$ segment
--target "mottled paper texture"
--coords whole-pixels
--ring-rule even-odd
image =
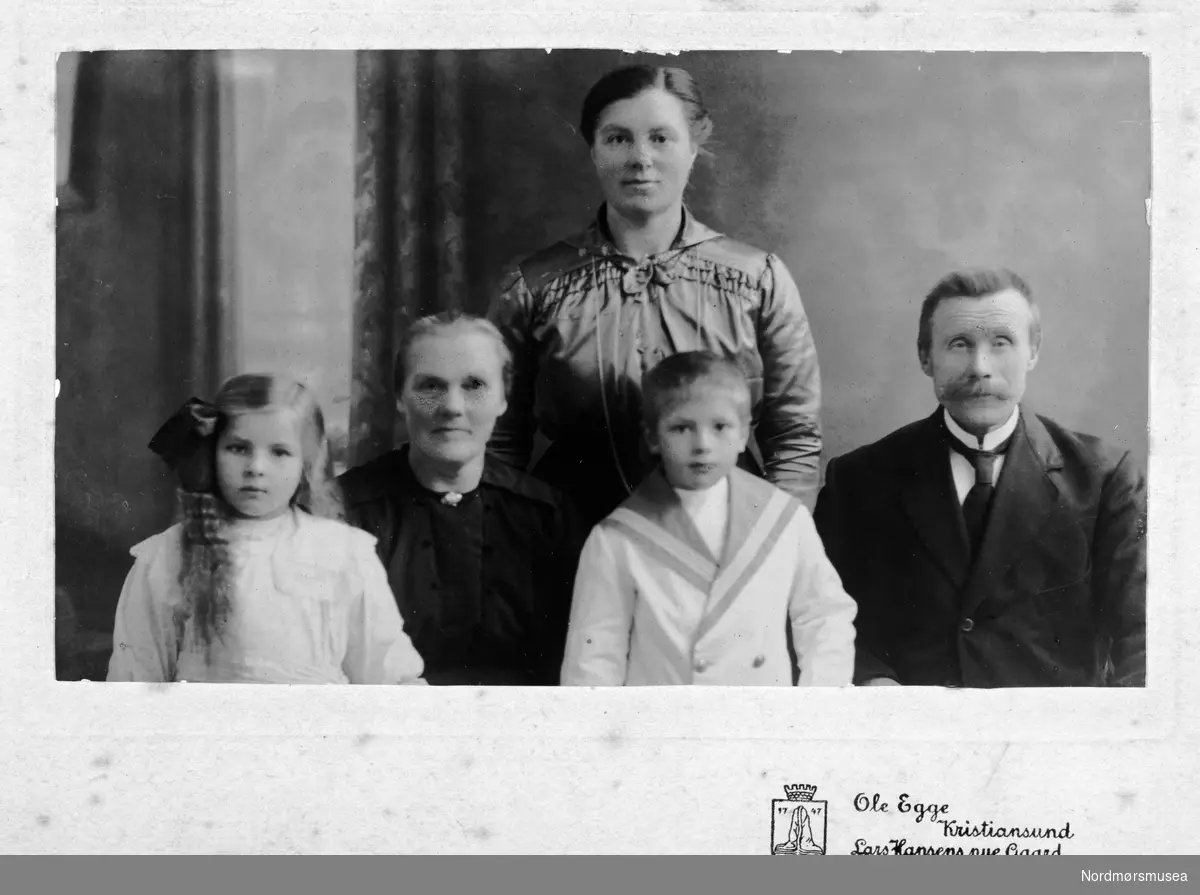
[[[8,852],[582,852],[767,854],[791,832],[772,833],[774,802],[789,802],[784,786],[811,786],[825,807],[819,843],[829,855],[873,847],[1054,847],[1071,854],[1182,854],[1195,849],[1200,647],[1193,583],[1200,579],[1194,433],[1200,431],[1196,391],[1200,265],[1196,227],[1200,206],[1200,22],[1190,3],[885,2],[801,5],[769,2],[607,3],[602,9],[571,2],[353,3],[112,2],[20,2],[4,9],[5,78],[0,89],[0,207],[2,216],[4,413],[0,414],[0,447],[11,478],[4,490],[0,552],[8,587],[0,608],[0,765],[6,781],[0,801],[0,842]],[[1149,505],[1149,683],[1145,690],[958,692],[888,688],[837,691],[681,690],[478,690],[114,685],[54,682],[53,441],[56,351],[54,306],[55,58],[66,49],[156,48],[551,48],[1002,51],[1145,52],[1151,65],[1153,192],[1146,205],[1152,231]],[[956,835],[942,821],[970,829],[1053,829],[1063,836]],[[816,842],[810,819],[797,840]],[[103,377],[86,386],[104,393]]]

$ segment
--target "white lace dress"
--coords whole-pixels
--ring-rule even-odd
[[[423,662],[406,634],[383,567],[374,551],[374,537],[360,530],[296,510],[269,521],[245,520],[230,525],[229,536],[235,572],[233,602],[225,631],[208,656],[194,638],[191,622],[175,623],[185,615],[179,581],[181,528],[177,525],[132,547],[136,561],[126,580],[116,614],[108,681],[346,684],[422,683]]]

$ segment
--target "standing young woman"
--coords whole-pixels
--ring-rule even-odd
[[[793,279],[779,257],[725,237],[693,218],[682,201],[694,162],[713,126],[694,80],[683,69],[639,66],[611,71],[592,87],[583,104],[581,125],[605,200],[594,222],[580,234],[561,240],[525,260],[508,278],[490,313],[514,352],[514,376],[508,412],[497,426],[489,448],[508,463],[526,469],[538,430],[552,443],[533,473],[571,495],[591,522],[599,520],[627,496],[654,464],[641,438],[641,380],[665,355],[706,349],[736,361],[750,380],[753,403],[753,438],[759,457],[748,450],[739,463],[814,507],[820,482],[819,367],[808,321]]]

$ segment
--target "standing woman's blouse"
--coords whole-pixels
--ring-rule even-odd
[[[339,478],[349,520],[374,535],[409,634],[425,662],[425,680],[434,685],[556,685],[564,647],[575,572],[586,529],[557,491],[493,458],[487,458],[480,484],[456,502],[423,487],[412,474],[406,446],[349,471]]]
[[[749,378],[753,401],[754,439],[762,462],[748,455],[740,463],[813,507],[820,482],[819,368],[808,320],[792,276],[778,257],[737,242],[699,223],[685,210],[681,229],[670,250],[638,262],[622,254],[608,237],[603,208],[597,220],[583,233],[555,244],[526,260],[509,276],[489,315],[504,333],[514,353],[514,379],[507,413],[497,426],[490,447],[503,460],[523,470],[528,465],[538,429],[553,443],[534,472],[583,502],[593,522],[608,512],[654,467],[641,440],[641,383],[643,375],[669,354],[706,349],[738,362]]]
[[[131,548],[136,559],[118,603],[108,681],[352,684],[421,683],[423,663],[406,634],[371,536],[347,525],[294,510],[274,520],[236,522],[226,528],[234,574],[230,613],[222,637],[214,642],[209,656],[194,637],[179,581],[182,527],[177,525]]]

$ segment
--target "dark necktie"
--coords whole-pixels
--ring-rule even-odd
[[[1003,456],[1012,440],[1011,436],[991,450],[978,450],[969,447],[947,429],[946,434],[951,448],[971,461],[975,471],[975,483],[964,499],[962,510],[973,553],[977,553],[982,540],[986,524],[988,510],[995,488],[999,458]]]

